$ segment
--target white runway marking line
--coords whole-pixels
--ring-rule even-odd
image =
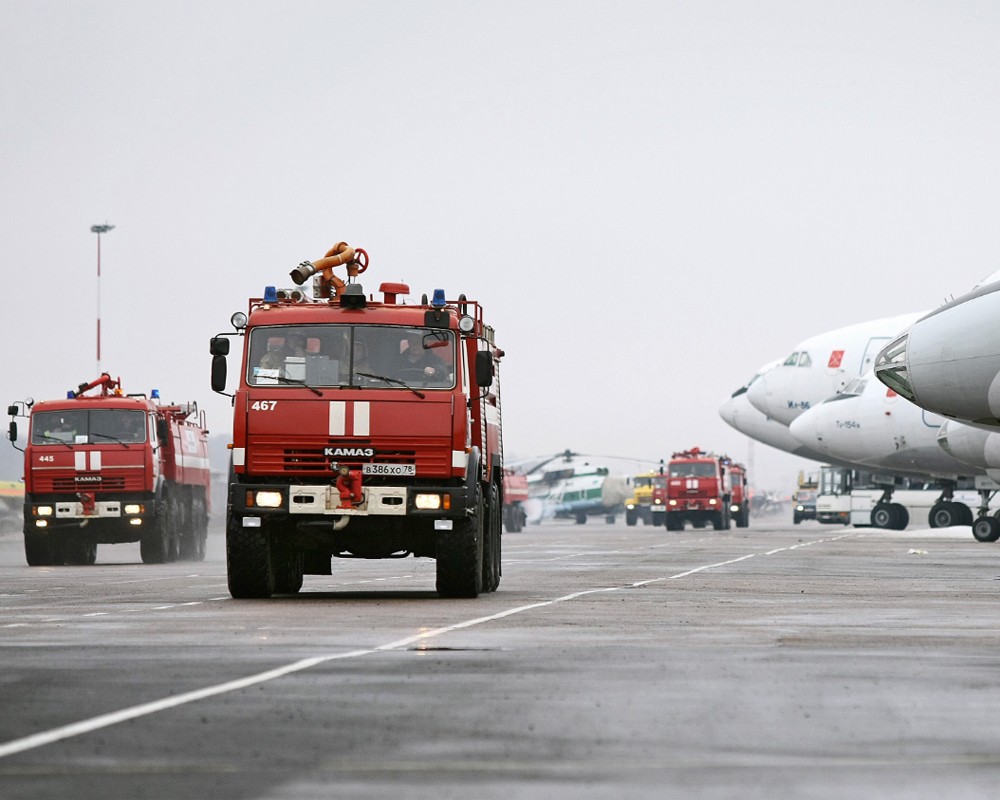
[[[243,678],[134,706],[0,744],[0,758],[6,757],[168,709],[264,683],[332,661],[342,660],[395,650],[458,630],[472,627],[529,611],[554,605],[592,595],[617,591],[685,577],[703,571],[736,563],[761,555],[769,555],[845,538],[853,534],[804,542],[762,553],[753,553],[695,568],[679,573],[617,586],[583,590],[545,601],[538,602],[445,626],[371,648],[349,651],[344,653],[313,657]]]

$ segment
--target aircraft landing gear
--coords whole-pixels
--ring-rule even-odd
[[[928,523],[931,528],[937,528],[968,524],[972,525],[974,520],[971,510],[967,505],[952,500],[955,486],[954,482],[942,482],[942,493],[930,510],[928,518]]]
[[[997,492],[987,489],[979,489],[980,503],[977,517],[972,526],[972,534],[977,541],[984,542],[993,542],[1000,539],[1000,520],[995,516],[989,516],[989,503]]]
[[[872,527],[895,530],[902,530],[906,528],[909,522],[909,512],[902,504],[891,502],[894,486],[890,485],[883,485],[883,494],[871,512],[870,519]]]

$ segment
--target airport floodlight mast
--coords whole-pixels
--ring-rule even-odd
[[[93,233],[97,234],[97,317],[96,340],[96,346],[97,374],[101,375],[101,352],[100,289],[101,265],[101,235],[110,232],[116,226],[105,223],[92,225],[90,229]]]

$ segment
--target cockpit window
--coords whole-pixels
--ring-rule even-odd
[[[453,388],[455,380],[455,339],[452,330],[362,325],[301,325],[297,326],[260,326],[251,330],[246,380],[251,387],[268,385],[320,387],[359,386],[386,388]]]
[[[715,477],[717,474],[715,464],[708,462],[678,462],[670,465],[669,470],[670,477]]]
[[[812,363],[811,357],[807,351],[802,351],[799,358],[798,367],[810,367]]]
[[[32,431],[31,440],[34,445],[125,443],[141,443],[146,441],[146,416],[143,411],[123,409],[71,409],[73,410],[36,412],[32,417]]]
[[[783,366],[794,366],[798,363],[799,352],[794,352],[783,362]]]

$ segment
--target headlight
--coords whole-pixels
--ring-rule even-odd
[[[35,514],[38,516],[51,516],[53,513],[53,508],[50,506],[39,506],[35,508]]]
[[[241,330],[245,328],[247,324],[247,315],[242,312],[236,312],[231,317],[230,321],[233,327],[238,330]]]
[[[733,513],[739,512],[740,508],[738,504],[734,504],[730,506],[730,508],[731,512],[735,512]]]
[[[458,325],[460,331],[467,334],[472,332],[475,326],[475,320],[470,316],[464,316],[460,318]]]
[[[442,508],[442,500],[441,495],[434,493],[417,493],[414,498],[414,504],[417,509],[424,510],[437,510]]]
[[[143,506],[140,504],[126,504],[124,507],[124,512],[129,515],[135,515],[143,513]]]
[[[677,501],[674,499],[670,499],[667,503],[671,506],[675,506],[677,505]]]
[[[254,493],[255,506],[263,508],[281,508],[283,501],[281,491],[258,491]]]
[[[709,501],[709,505],[716,505],[717,503],[717,499],[715,498],[711,498]]]

